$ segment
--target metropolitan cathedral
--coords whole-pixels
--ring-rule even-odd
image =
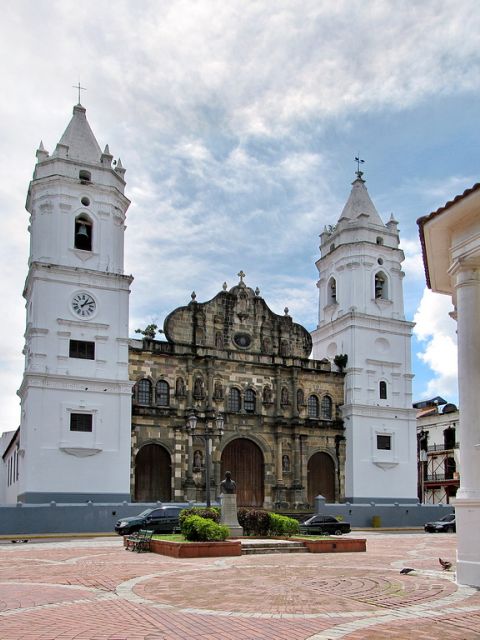
[[[130,203],[125,194],[125,171],[119,158],[115,162],[107,144],[102,151],[87,121],[85,108],[79,104],[52,154],[40,144],[25,207],[30,215],[30,251],[24,295],[26,301],[25,368],[19,394],[21,402],[21,425],[8,442],[3,456],[6,503],[38,503],[213,501],[218,498],[219,484],[228,468],[238,485],[238,504],[275,509],[310,509],[319,493],[329,502],[369,503],[416,502],[416,435],[411,393],[411,323],[404,318],[402,260],[397,223],[392,216],[385,225],[368,194],[361,171],[357,171],[345,208],[320,235],[318,326],[311,334],[292,319],[286,307],[283,315],[275,314],[241,270],[235,287],[225,285],[210,301],[198,301],[194,293],[165,318],[162,341],[149,326],[141,340],[129,339],[128,329],[131,276],[124,274],[125,218]]]

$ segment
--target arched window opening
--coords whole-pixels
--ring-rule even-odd
[[[378,272],[375,276],[375,299],[387,299],[388,295],[387,288],[387,278],[383,272]]]
[[[308,398],[307,409],[309,418],[318,418],[319,416],[319,402],[318,398],[314,395],[310,395]]]
[[[92,251],[92,237],[93,225],[90,219],[84,215],[80,215],[75,219],[74,240],[74,248],[87,251]]]
[[[136,397],[138,404],[146,405],[150,405],[152,401],[152,387],[151,382],[147,379],[142,379],[137,382],[136,389],[137,390]]]
[[[229,392],[228,401],[228,410],[231,412],[239,412],[241,408],[241,396],[240,391],[236,388],[231,388]]]
[[[91,182],[91,172],[87,170],[83,169],[79,171],[79,178],[82,183],[87,183]]]
[[[387,399],[387,385],[385,381],[380,381],[379,384],[379,395],[380,399]]]
[[[324,419],[331,420],[332,418],[332,400],[330,396],[327,395],[322,398],[321,405],[321,417]]]
[[[256,405],[256,392],[252,389],[248,389],[245,391],[244,402],[244,408],[246,413],[255,413]]]
[[[376,244],[379,245],[383,245],[384,243],[383,238],[379,236],[376,239]]]
[[[170,389],[169,384],[164,380],[159,380],[156,385],[156,404],[159,406],[169,406],[170,402],[169,403],[170,397],[169,399]]]
[[[336,281],[334,277],[331,277],[328,283],[328,304],[335,304],[337,301],[337,290]]]

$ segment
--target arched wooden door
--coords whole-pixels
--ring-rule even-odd
[[[323,452],[317,452],[309,459],[307,468],[308,478],[308,501],[310,505],[314,505],[314,500],[317,495],[321,495],[325,497],[327,503],[335,502],[335,466],[331,457],[327,454]]]
[[[149,444],[142,447],[137,454],[135,461],[135,500],[139,502],[166,501],[171,501],[171,462],[169,453],[163,446],[156,444]]]
[[[249,506],[262,507],[264,500],[264,463],[262,451],[255,443],[248,439],[242,438],[238,438],[229,443],[222,452],[221,465],[222,480],[226,471],[230,471],[233,479],[237,485],[237,506]]]

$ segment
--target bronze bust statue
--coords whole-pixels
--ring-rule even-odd
[[[236,492],[236,483],[231,478],[231,474],[228,470],[225,474],[225,478],[220,484],[221,493],[226,494],[235,494]]]

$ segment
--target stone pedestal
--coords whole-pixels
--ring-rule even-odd
[[[237,505],[236,494],[221,494],[220,498],[221,500],[221,524],[226,525],[230,531],[230,536],[234,537],[243,536],[243,528],[239,525],[237,515]]]

